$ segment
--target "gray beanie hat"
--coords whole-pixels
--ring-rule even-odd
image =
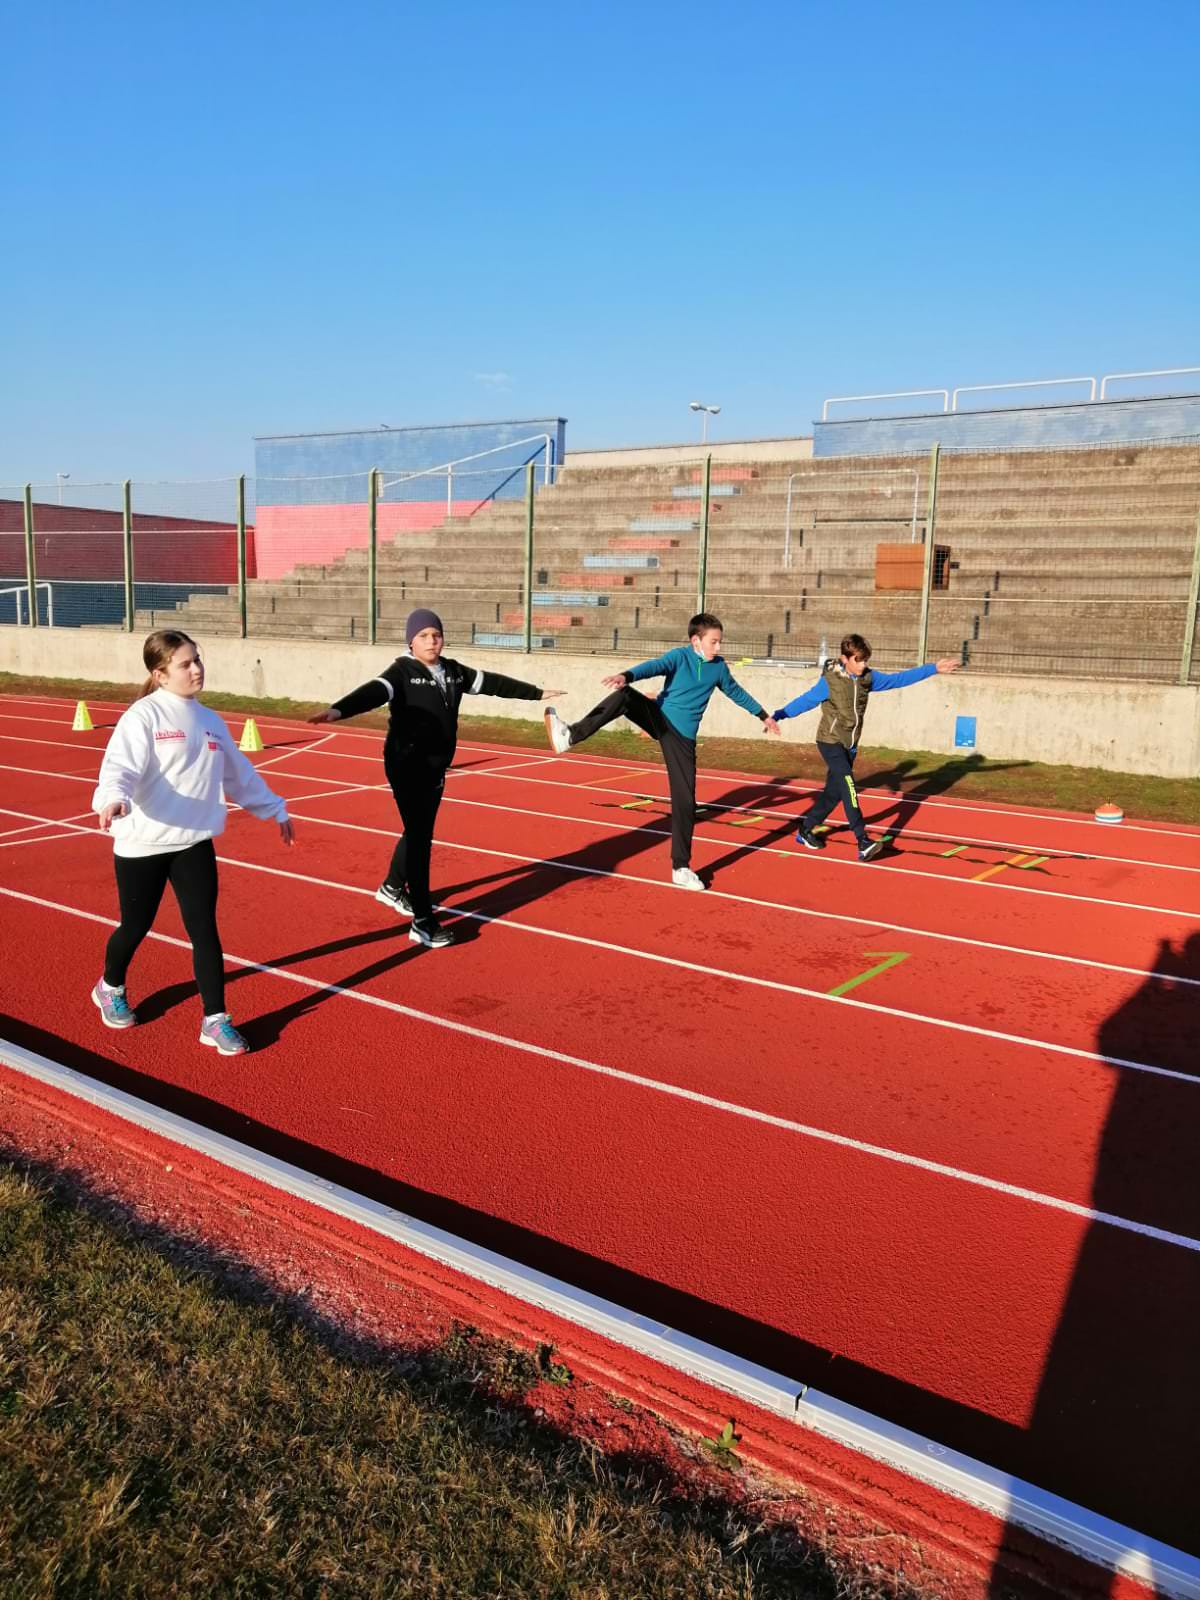
[[[434,611],[424,608],[415,610],[409,614],[405,626],[405,633],[406,645],[411,647],[412,641],[415,635],[428,628],[434,628],[439,632],[444,633],[442,622],[440,618]]]

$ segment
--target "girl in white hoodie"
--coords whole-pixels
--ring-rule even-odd
[[[172,885],[193,949],[193,965],[205,1012],[198,1041],[230,1056],[249,1048],[225,1011],[223,954],[216,922],[217,870],[213,839],[226,828],[226,796],[258,818],[277,822],[284,845],[292,844],[293,831],[284,800],[269,789],[247,758],[238,751],[224,722],[197,700],[204,684],[204,670],[196,643],[183,632],[160,629],[146,639],[142,655],[149,675],[138,698],[120,717],[104,755],[92,804],[102,831],[112,831],[121,921],[106,946],[104,973],[91,994],[107,1027],[132,1027],[137,1019],[125,995],[125,977],[132,957],[152,925],[168,880]]]

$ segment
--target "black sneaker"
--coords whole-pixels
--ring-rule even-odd
[[[859,862],[869,862],[877,858],[884,850],[886,843],[882,840],[869,840],[865,845],[860,845],[857,858]]]
[[[432,921],[426,922],[414,921],[409,931],[409,940],[435,949],[450,946],[455,943],[455,936],[451,931]]]
[[[822,850],[826,847],[824,838],[818,837],[802,822],[798,828],[795,837],[798,842],[810,850],[816,851]]]
[[[412,905],[406,888],[395,889],[384,881],[375,893],[375,899],[382,904],[389,906],[399,914],[412,917]]]

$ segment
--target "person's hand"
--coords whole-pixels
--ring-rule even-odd
[[[768,716],[763,722],[763,733],[774,736],[781,736],[781,731],[778,724],[773,717]]]
[[[940,674],[945,674],[952,673],[960,669],[962,663],[959,658],[941,658],[936,663],[936,671]]]
[[[601,681],[602,686],[614,689],[625,687],[627,681],[623,672],[603,678]]]
[[[332,707],[306,718],[308,724],[321,724],[333,722],[341,719],[341,713]]]
[[[295,836],[294,827],[290,818],[279,823],[280,838],[284,846],[289,847],[293,844]]]
[[[542,691],[540,698],[544,701],[562,697],[567,691],[559,689],[546,689]]]
[[[127,814],[128,807],[125,801],[117,801],[105,805],[98,814],[98,823],[100,831],[107,833],[110,829],[112,821],[116,818]]]

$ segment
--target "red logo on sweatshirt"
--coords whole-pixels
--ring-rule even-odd
[[[186,740],[186,735],[182,730],[168,729],[155,731],[155,741],[180,740]]]

